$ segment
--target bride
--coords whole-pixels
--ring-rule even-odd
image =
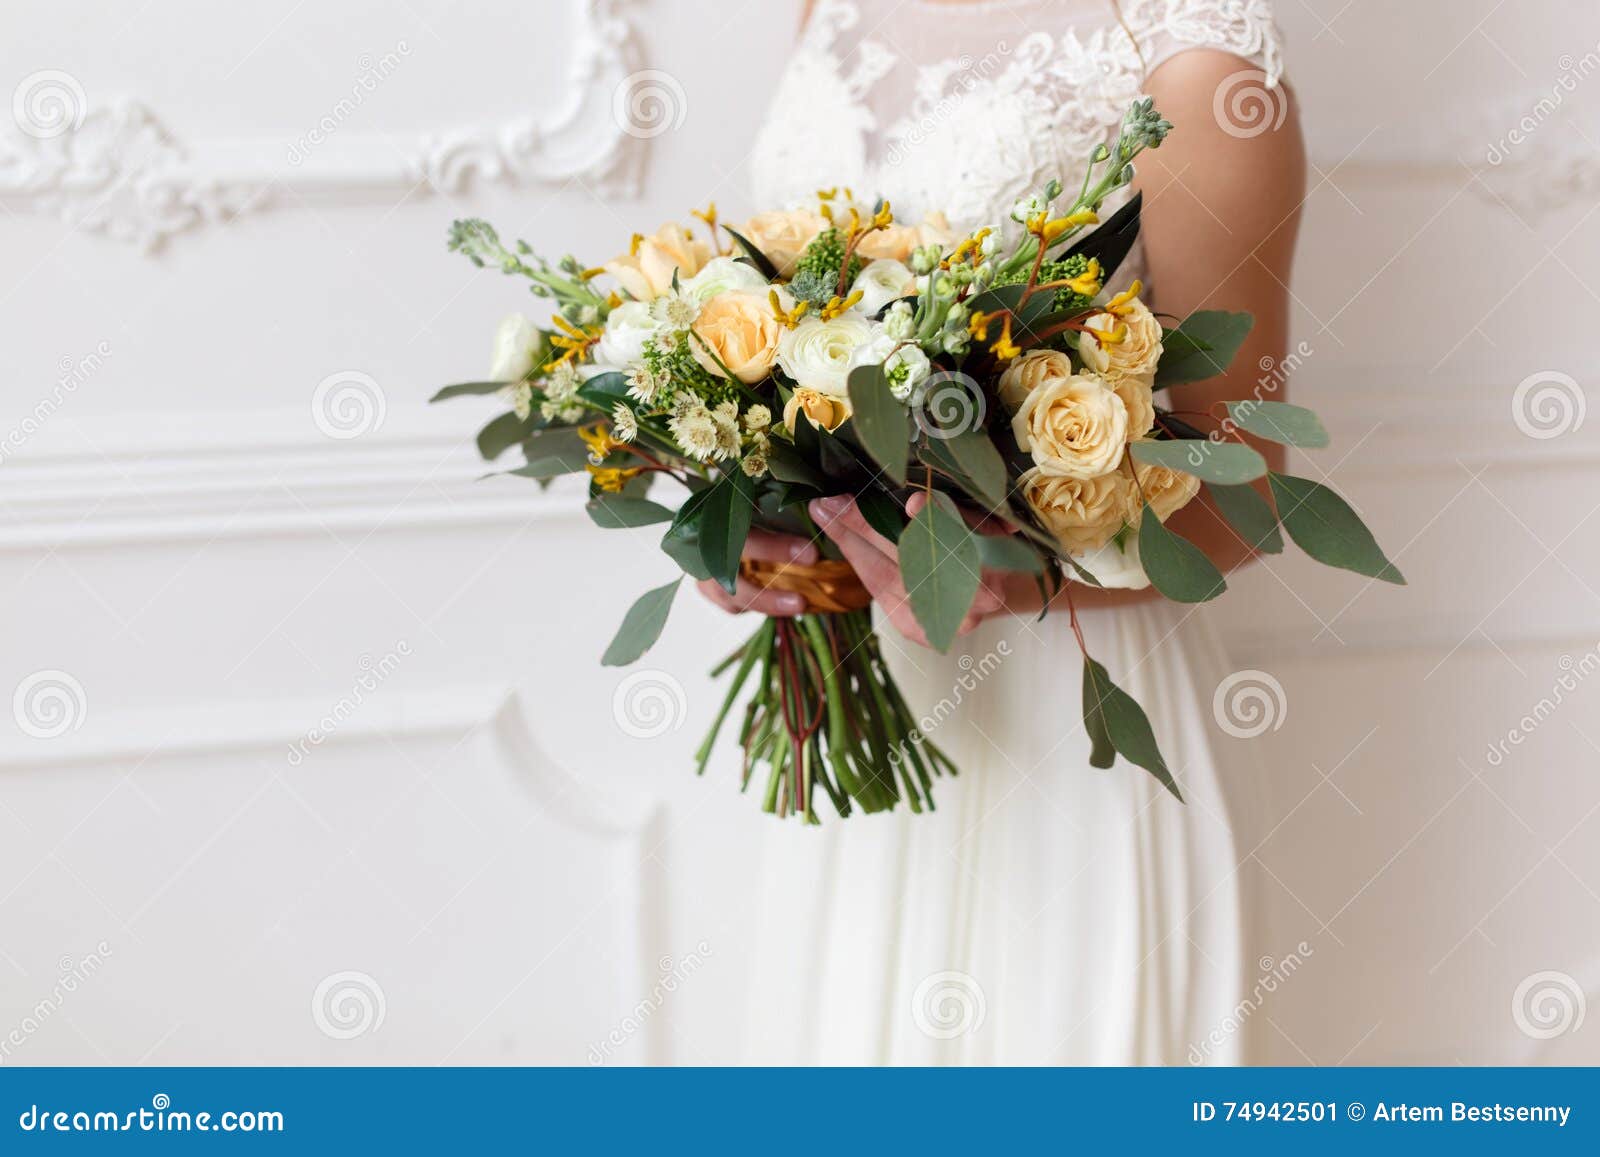
[[[1089,646],[1147,708],[1189,804],[1179,805],[1138,767],[1092,770],[1080,717],[1079,659],[1064,612],[1043,618],[1032,580],[990,571],[963,636],[946,656],[922,647],[890,544],[870,529],[848,498],[815,502],[812,515],[872,590],[902,687],[964,774],[936,784],[936,814],[888,814],[771,834],[748,1032],[749,1060],[770,1062],[1087,1064],[1236,1063],[1253,1058],[1239,1008],[1270,945],[1253,941],[1252,805],[1262,789],[1251,766],[1213,751],[1212,693],[1230,668],[1201,611],[1138,591],[1074,591]],[[1227,377],[1180,388],[1168,405],[1193,412],[1248,394],[1286,348],[1290,267],[1304,185],[1302,146],[1267,0],[815,0],[752,157],[756,204],[805,202],[819,188],[848,184],[863,201],[886,196],[903,222],[942,210],[958,231],[1007,221],[1014,200],[1076,171],[1142,92],[1177,129],[1138,162],[1145,233],[1116,279],[1144,278],[1152,308],[1177,317],[1204,307],[1251,311],[1256,327]],[[1249,554],[1209,504],[1194,501],[1173,524],[1227,570]],[[703,586],[726,609],[791,615],[793,595]],[[803,541],[753,535],[747,554],[810,562],[816,547]],[[1272,466],[1281,467],[1280,450],[1261,445]]]

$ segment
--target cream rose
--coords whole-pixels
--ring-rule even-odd
[[[1129,479],[1119,472],[1083,479],[1049,475],[1036,467],[1021,475],[1018,484],[1023,497],[1048,531],[1054,535],[1064,550],[1073,555],[1097,549],[1109,541],[1127,521],[1130,513]]]
[[[1138,483],[1132,495],[1132,502],[1137,505],[1142,494],[1144,503],[1148,504],[1162,522],[1191,501],[1199,491],[1201,481],[1192,474],[1173,470],[1163,465],[1137,462],[1130,455],[1128,460],[1132,467],[1128,475]]]
[[[848,311],[828,321],[812,316],[804,318],[792,329],[784,329],[778,344],[777,360],[784,372],[798,385],[838,398],[847,397],[847,378],[857,349],[871,340],[880,328],[859,314]]]
[[[710,259],[694,276],[680,282],[681,289],[703,303],[720,294],[731,291],[741,291],[765,294],[768,288],[768,281],[749,264],[724,255]]]
[[[766,300],[755,293],[730,291],[711,298],[701,309],[691,328],[690,349],[697,362],[719,377],[723,372],[717,361],[742,382],[749,384],[759,381],[769,374],[777,352],[780,334],[784,332]]]
[[[910,269],[899,260],[879,259],[865,265],[850,287],[850,294],[860,290],[862,297],[852,308],[868,317],[874,317],[890,302],[916,293],[916,279]]]
[[[1049,380],[1070,378],[1074,372],[1070,359],[1061,351],[1046,349],[1027,351],[1011,362],[1001,376],[997,387],[1000,400],[1007,410],[1014,413],[1030,393]]]
[[[1123,402],[1128,414],[1128,437],[1130,441],[1144,438],[1151,430],[1156,422],[1152,391],[1154,375],[1149,373],[1136,375],[1114,375],[1108,379],[1114,391]]]
[[[1127,439],[1128,419],[1127,408],[1108,383],[1093,374],[1084,374],[1050,380],[1029,393],[1013,418],[1012,426],[1019,448],[1030,453],[1039,470],[1046,475],[1082,479],[1093,478],[1115,470],[1122,459]]]
[[[488,379],[492,381],[517,381],[526,378],[531,372],[543,342],[543,336],[537,327],[523,315],[518,313],[509,315],[501,321],[496,331],[493,357]]]
[[[892,225],[887,228],[866,233],[858,243],[857,252],[867,259],[890,259],[903,262],[908,260],[914,250],[925,245],[936,244],[948,251],[956,238],[944,214],[936,212],[926,215],[921,223],[915,226]]]
[[[660,322],[652,316],[650,305],[640,301],[628,301],[611,310],[607,318],[602,336],[594,350],[595,364],[616,369],[628,369],[642,362],[645,343],[660,330]]]
[[[828,227],[827,221],[817,213],[807,210],[782,210],[760,213],[747,220],[738,232],[771,260],[785,279],[793,276],[797,260],[811,240]]]
[[[1123,334],[1120,340],[1103,343],[1088,333],[1082,335],[1079,346],[1079,355],[1085,366],[1094,372],[1110,376],[1153,374],[1163,352],[1161,324],[1138,298],[1134,298],[1119,310],[1121,316],[1108,313],[1099,313],[1088,318],[1085,324],[1089,329],[1109,334],[1121,327]]]
[[[1113,539],[1099,547],[1075,557],[1076,563],[1094,577],[1103,589],[1145,589],[1151,582],[1142,566],[1136,534],[1130,533],[1119,543]]]
[[[783,419],[786,426],[792,431],[796,428],[796,420],[802,414],[814,424],[832,432],[850,416],[851,411],[847,400],[804,387],[795,389],[784,409]]]
[[[697,273],[712,255],[709,247],[680,226],[669,223],[638,244],[636,252],[620,256],[607,263],[604,268],[617,279],[627,293],[641,301],[650,301],[670,289],[675,271],[681,282]]]

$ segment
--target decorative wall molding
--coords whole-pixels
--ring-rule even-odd
[[[646,143],[655,131],[632,123],[626,111],[648,95],[634,87],[652,83],[641,71],[631,9],[638,0],[566,0],[575,10],[577,27],[571,38],[572,65],[563,102],[501,123],[469,124],[445,133],[420,135],[409,142],[337,131],[298,158],[294,139],[181,142],[147,103],[132,94],[86,103],[82,88],[66,74],[40,73],[25,80],[14,101],[22,109],[29,79],[40,78],[43,113],[60,119],[30,123],[20,115],[0,133],[0,206],[58,217],[71,226],[154,251],[178,234],[273,206],[318,201],[332,194],[374,203],[393,203],[420,189],[458,195],[476,181],[518,185],[578,180],[604,196],[637,195]]]

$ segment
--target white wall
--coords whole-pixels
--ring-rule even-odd
[[[85,0],[15,5],[0,43],[0,88],[53,70],[82,88],[83,127],[43,141],[0,128],[0,317],[6,446],[0,469],[0,690],[67,688],[70,729],[27,707],[0,733],[0,1042],[0,1062],[583,1061],[616,1028],[615,1061],[727,1059],[736,1038],[749,910],[737,873],[768,828],[723,778],[694,781],[685,762],[713,708],[702,667],[742,629],[685,599],[651,665],[683,685],[686,720],[656,739],[626,734],[613,716],[621,676],[594,663],[628,599],[672,570],[590,526],[567,494],[486,481],[468,443],[485,407],[425,408],[432,387],[482,373],[493,320],[528,303],[516,283],[474,271],[441,244],[452,215],[483,215],[543,248],[605,255],[630,233],[715,197],[730,214],[745,210],[743,159],[792,26],[791,5],[616,3],[212,6],[172,0],[142,10]],[[1540,370],[1593,386],[1598,172],[1590,76],[1547,118],[1534,106],[1600,42],[1600,17],[1560,3],[1286,3],[1280,15],[1317,165],[1297,283],[1298,395],[1326,416],[1337,442],[1317,460],[1353,496],[1413,582],[1394,592],[1285,557],[1242,578],[1216,615],[1241,667],[1268,671],[1285,689],[1281,727],[1252,741],[1273,765],[1275,826],[1245,865],[1268,897],[1259,955],[1315,945],[1307,966],[1266,1005],[1272,1060],[1600,1061],[1592,1024],[1536,1040],[1511,1012],[1518,985],[1544,971],[1600,987],[1596,690],[1586,681],[1499,764],[1485,752],[1600,643],[1592,506],[1596,426],[1532,439],[1514,421],[1513,391]],[[683,122],[649,141],[618,132],[609,101],[620,77],[660,68]],[[1485,150],[1527,114],[1539,121],[1505,166],[1484,167]],[[352,388],[350,410],[315,409],[320,382]],[[301,759],[289,752],[331,713],[347,716]]]

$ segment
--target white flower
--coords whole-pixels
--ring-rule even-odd
[[[769,287],[767,280],[750,264],[726,256],[713,258],[694,276],[680,283],[682,290],[702,303],[719,294],[730,291],[748,291],[764,295]]]
[[[543,339],[540,332],[529,319],[520,314],[511,314],[501,321],[496,331],[493,360],[489,373],[489,381],[516,381],[527,377],[533,369],[534,359]]]
[[[569,401],[582,383],[577,371],[570,362],[560,362],[550,373],[545,383],[545,392],[547,397],[554,401],[561,402]]]
[[[1078,565],[1095,577],[1103,588],[1139,590],[1149,586],[1149,580],[1140,560],[1137,533],[1124,534],[1120,547],[1114,538],[1097,549],[1073,556]]]
[[[645,365],[641,364],[633,367],[628,373],[628,395],[643,404],[651,404],[657,395],[667,384],[667,376]]]
[[[632,442],[637,435],[638,431],[637,419],[632,410],[623,403],[619,402],[614,405],[612,413],[612,432],[619,441],[626,442]]]
[[[516,416],[525,422],[531,414],[532,387],[530,383],[524,380],[515,383],[509,387],[509,399]]]
[[[601,338],[593,350],[595,363],[620,370],[641,364],[646,342],[661,329],[661,324],[652,314],[652,305],[639,301],[627,301],[613,309],[609,315]]]
[[[881,329],[858,313],[848,311],[831,320],[824,321],[817,317],[806,317],[792,330],[786,329],[779,339],[778,362],[782,369],[796,384],[836,398],[847,397],[847,379],[855,351]]]
[[[1048,203],[1041,194],[1036,193],[1029,196],[1018,199],[1014,204],[1010,214],[1011,219],[1020,224],[1026,224],[1029,218],[1045,211]]]
[[[682,412],[669,419],[669,428],[675,440],[688,456],[700,461],[707,461],[717,452],[719,443],[718,428],[712,412],[702,405],[683,407]]]
[[[760,404],[754,404],[747,409],[744,415],[745,429],[753,434],[767,430],[771,423],[771,411],[767,406]]]
[[[699,315],[701,300],[680,287],[677,291],[669,289],[655,298],[649,305],[650,314],[661,328],[672,330],[681,330],[690,327]]]
[[[744,473],[753,478],[759,477],[767,472],[769,465],[767,454],[759,450],[754,450],[741,461],[741,467]]]
[[[869,317],[874,317],[890,302],[910,295],[915,292],[915,276],[907,266],[896,260],[880,259],[869,262],[857,276],[851,287],[851,293],[861,291],[862,297],[853,308]]]
[[[901,300],[891,306],[883,321],[885,333],[897,340],[909,340],[915,332],[915,320],[911,303]]]
[[[931,365],[925,353],[916,345],[902,345],[887,333],[886,328],[881,328],[875,336],[857,349],[851,360],[850,369],[865,365],[881,365],[893,396],[904,402],[931,373]]]
[[[716,428],[716,447],[715,456],[720,459],[738,457],[741,441],[739,429],[737,403],[731,400],[719,404],[712,413],[712,418]]]

